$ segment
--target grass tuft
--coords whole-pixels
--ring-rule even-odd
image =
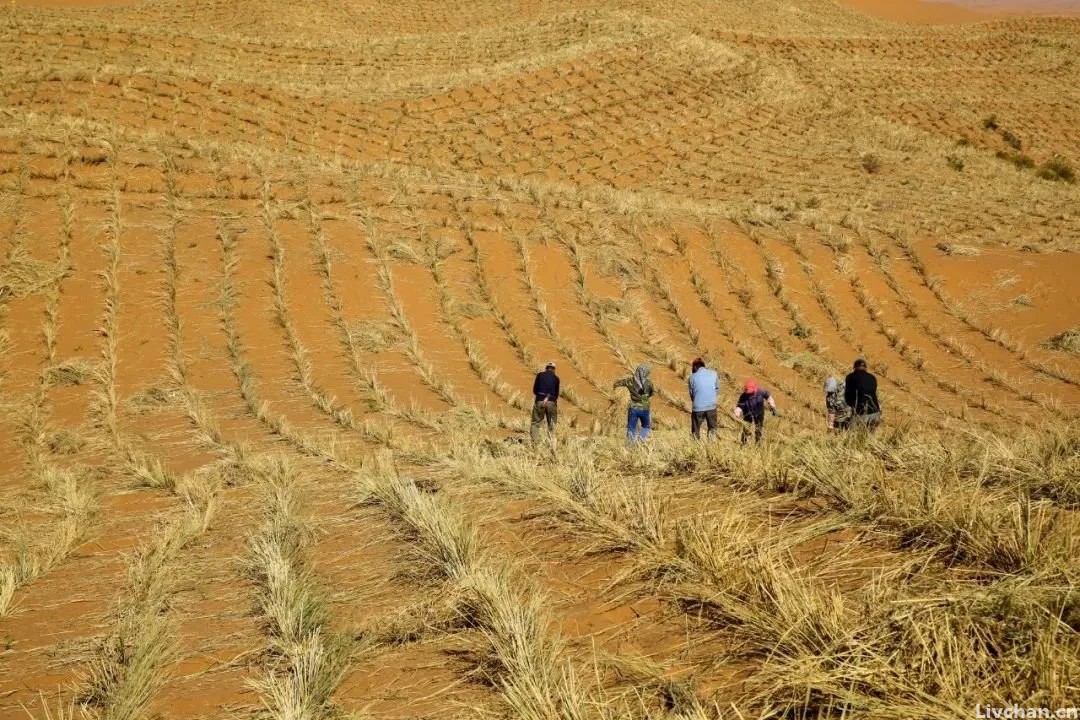
[[[304,517],[303,489],[296,471],[284,456],[273,456],[258,463],[255,468],[262,482],[264,513],[261,531],[250,541],[247,565],[259,589],[257,602],[270,642],[270,658],[263,675],[250,683],[260,694],[268,718],[276,720],[317,720],[338,715],[331,699],[346,670],[350,647],[347,637],[329,633],[327,599],[308,563],[306,551],[313,534]]]
[[[1011,152],[1003,150],[999,150],[996,154],[996,157],[1012,164],[1018,168],[1023,169],[1030,169],[1035,167],[1035,162],[1033,158],[1021,152]]]
[[[0,300],[23,298],[40,292],[55,284],[66,272],[66,268],[58,264],[41,261],[32,257],[22,245],[13,247],[0,264]]]
[[[1053,181],[1060,181],[1072,184],[1076,183],[1076,173],[1070,162],[1059,156],[1055,156],[1041,165],[1036,172],[1037,176],[1043,179]]]
[[[48,443],[49,450],[55,455],[62,455],[64,456],[77,454],[86,446],[87,442],[85,438],[78,434],[68,430],[61,430],[49,436]]]
[[[1046,348],[1060,352],[1076,355],[1080,355],[1080,327],[1075,327],[1064,331],[1046,340],[1041,344]]]
[[[860,158],[861,167],[869,174],[878,174],[883,168],[883,161],[876,155],[872,153],[865,153]]]
[[[956,256],[977,256],[981,255],[981,251],[978,247],[943,242],[939,242],[934,246],[945,255]]]
[[[98,365],[85,358],[76,357],[46,368],[44,372],[44,380],[47,385],[52,387],[65,386],[76,386],[81,385],[97,377]]]

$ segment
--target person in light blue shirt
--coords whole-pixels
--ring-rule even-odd
[[[700,430],[703,423],[707,426],[707,436],[711,439],[715,437],[717,425],[717,406],[719,390],[719,379],[717,371],[706,368],[701,357],[693,359],[692,370],[688,380],[688,390],[692,405],[691,414],[691,433],[696,438],[700,438]]]

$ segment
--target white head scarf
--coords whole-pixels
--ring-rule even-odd
[[[640,364],[635,370],[633,376],[633,384],[638,395],[643,394],[645,390],[645,385],[650,373],[650,367],[646,364]]]

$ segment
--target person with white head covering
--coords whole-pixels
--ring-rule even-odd
[[[839,381],[835,377],[831,376],[825,381],[824,388],[827,417],[827,429],[832,430],[844,430],[848,428],[850,422],[851,410],[847,405],[844,398],[844,384]]]
[[[651,415],[650,406],[651,398],[654,393],[654,386],[649,378],[650,368],[646,363],[637,366],[632,375],[614,382],[613,389],[623,387],[628,389],[630,397],[630,404],[628,409],[626,434],[628,442],[644,441],[651,431]]]

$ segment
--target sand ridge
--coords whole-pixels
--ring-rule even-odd
[[[89,717],[503,717],[644,718],[950,716],[975,699],[1060,699],[1080,655],[1071,616],[1080,363],[1076,348],[1080,186],[1080,19],[915,2],[521,2],[311,2],[164,0],[138,3],[13,3],[0,9],[0,644],[0,719],[74,706]],[[822,383],[867,358],[886,404],[886,429],[874,440],[845,442],[824,433]],[[710,445],[687,442],[687,365],[698,355],[721,373],[720,439]],[[533,374],[554,359],[563,383],[559,452],[527,446]],[[748,377],[773,391],[781,408],[762,448],[741,448],[729,407]],[[612,384],[643,361],[652,367],[654,444],[623,448],[626,394]],[[942,663],[972,671],[944,688]],[[951,633],[964,640],[942,648],[919,644]]]

